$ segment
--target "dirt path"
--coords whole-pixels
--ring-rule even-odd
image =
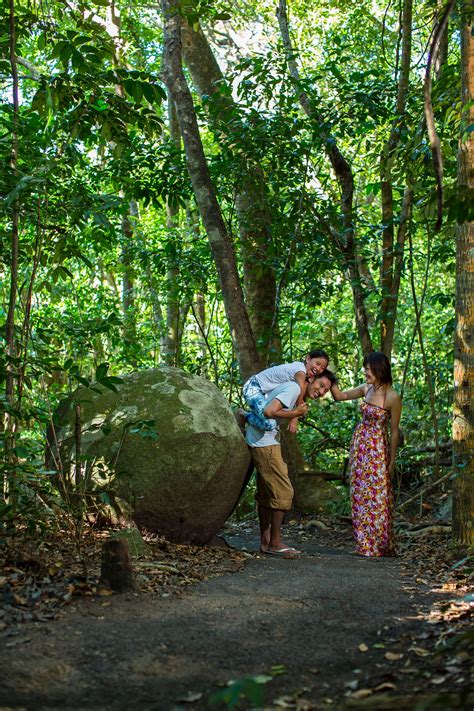
[[[364,560],[351,554],[351,545],[336,549],[316,535],[304,542],[305,555],[289,560],[268,556],[250,557],[242,570],[202,582],[181,594],[162,597],[140,594],[85,600],[59,620],[41,625],[26,625],[20,638],[8,647],[1,639],[0,668],[7,671],[0,683],[0,709],[70,709],[167,711],[187,708],[207,710],[209,697],[228,681],[251,675],[274,676],[262,686],[266,708],[335,708],[347,690],[364,687],[367,677],[388,685],[385,690],[397,687],[386,652],[396,655],[403,637],[413,639],[427,628],[426,614],[436,597],[425,584],[408,585],[399,559]],[[255,548],[255,533],[240,538],[229,536],[226,540],[239,547]],[[240,702],[239,709],[253,708],[252,698]],[[213,708],[224,709],[222,702]]]

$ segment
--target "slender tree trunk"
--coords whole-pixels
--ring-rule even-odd
[[[178,356],[180,321],[179,278],[179,269],[177,265],[177,245],[178,237],[176,232],[179,226],[179,207],[173,205],[169,199],[166,206],[168,238],[173,242],[174,248],[172,253],[175,264],[171,265],[167,271],[166,277],[167,287],[166,316],[166,328],[162,338],[162,360],[169,365],[177,366],[179,360]],[[175,105],[168,91],[168,120],[170,139],[179,151],[181,147],[181,139],[179,125]]]
[[[165,330],[166,324],[161,305],[160,300],[158,285],[149,261],[147,261],[146,269],[147,291],[151,304],[153,324],[154,326],[154,341],[155,345],[154,350],[154,362],[156,363],[162,351],[161,345],[161,335]],[[160,342],[158,348],[158,340]]]
[[[439,79],[444,65],[447,59],[449,46],[448,42],[449,38],[449,26],[447,22],[444,28],[440,38],[438,52],[436,59],[434,63],[434,70],[436,79]],[[439,12],[442,13],[443,12],[444,2],[441,1],[438,3],[439,7]]]
[[[198,355],[202,363],[202,374],[206,376],[207,368],[205,364],[207,353],[207,347],[205,335],[206,333],[206,320],[205,297],[202,292],[196,292],[193,307],[193,314],[196,320],[197,332],[197,340],[199,349],[199,353]]]
[[[472,246],[474,242],[474,223],[471,221],[460,224],[457,229],[456,250],[456,324],[455,337],[453,451],[453,466],[455,477],[453,484],[453,543],[463,546],[473,545],[474,481],[472,466],[472,453],[474,448],[472,418],[472,393],[473,371],[472,337],[473,325],[473,288],[472,277],[474,270]],[[474,123],[474,39],[473,33],[474,0],[467,0],[462,4],[461,56],[462,68],[462,101],[465,108],[466,126]],[[474,195],[474,137],[471,131],[465,140],[459,143],[458,182],[460,193],[470,192]]]
[[[210,376],[210,368],[208,364],[210,362],[212,369],[212,376],[217,386],[219,383],[219,377],[218,370],[213,351],[208,339],[208,331],[206,311],[206,299],[205,294],[201,290],[197,290],[194,301],[190,306],[196,327],[197,339],[199,346],[199,356],[202,362],[201,373],[206,377]],[[194,240],[199,238],[200,230],[199,216],[194,208],[194,205],[188,204],[186,210],[186,219],[188,232]],[[211,311],[210,320],[212,320],[213,308]]]
[[[135,346],[137,342],[135,306],[135,293],[133,260],[135,231],[139,213],[136,201],[132,200],[129,204],[129,213],[122,218],[122,237],[121,252],[122,274],[122,299],[123,327],[122,332],[125,345],[131,347],[130,361],[132,365],[136,366]],[[102,25],[112,40],[114,49],[113,60],[116,67],[125,66],[121,36],[121,22],[120,11],[114,0],[109,0],[106,10],[106,17],[105,22],[98,16],[94,14],[92,19]],[[121,83],[115,85],[115,91],[117,95],[123,97],[125,92],[123,87]]]
[[[382,262],[380,283],[382,300],[380,317],[381,323],[381,349],[390,360],[392,350],[399,292],[400,276],[402,264],[406,230],[405,226],[411,209],[412,191],[408,187],[405,191],[396,245],[394,245],[394,225],[393,174],[392,169],[394,153],[399,143],[401,130],[404,121],[411,63],[412,39],[412,20],[413,0],[403,0],[401,30],[401,60],[398,81],[396,111],[389,137],[383,148],[380,163],[382,207]]]
[[[434,433],[436,472],[438,476],[439,448],[439,434],[438,417],[436,409],[435,390],[426,352],[424,342],[421,320],[421,309],[418,302],[416,291],[414,273],[413,246],[410,232],[408,232],[408,236],[410,252],[410,279],[416,323],[416,327],[426,382],[428,390]]]
[[[239,173],[236,177],[235,200],[236,212],[242,249],[242,255],[246,301],[250,320],[263,366],[270,360],[278,360],[280,347],[275,312],[276,274],[270,263],[268,249],[272,242],[271,229],[272,216],[267,200],[265,178],[262,168],[254,161],[251,155],[246,155],[244,168],[239,167]],[[194,84],[200,96],[214,97],[213,118],[213,127],[229,136],[239,124],[237,108],[230,89],[217,62],[207,39],[202,30],[191,26],[183,20],[182,29],[183,57],[189,70]]]
[[[19,199],[15,198],[12,206],[10,252],[10,286],[9,299],[5,331],[7,361],[6,366],[5,388],[6,402],[13,407],[15,376],[18,370],[14,363],[17,353],[17,346],[15,316],[18,292],[19,246],[19,214],[20,210]],[[18,177],[19,119],[19,87],[16,48],[15,5],[14,0],[10,0],[9,7],[9,52],[12,80],[13,111],[12,120],[11,154],[10,163],[14,179]],[[1,425],[5,432],[4,447],[4,454],[5,462],[12,462],[15,458],[13,452],[15,441],[15,421],[10,413],[6,412]],[[8,498],[11,504],[14,496],[13,474],[9,472],[8,476],[0,478],[0,498]]]
[[[391,246],[392,254],[390,269],[390,283],[388,288],[390,288],[390,296],[383,296],[381,309],[384,319],[381,334],[381,350],[390,360],[394,341],[395,328],[399,299],[401,277],[404,263],[405,246],[408,227],[411,218],[413,198],[413,190],[409,184],[404,191],[397,232],[396,244]]]
[[[135,201],[130,201],[129,214],[122,217],[122,247],[121,252],[122,274],[122,301],[123,323],[123,336],[125,344],[134,347],[137,342],[135,308],[135,292],[133,258],[134,237],[136,222],[138,215],[138,207]],[[136,366],[136,358],[132,354],[131,363]]]
[[[260,363],[240,283],[233,244],[225,226],[207,164],[200,136],[192,97],[183,72],[181,62],[181,41],[180,18],[178,11],[178,0],[162,0],[164,15],[164,45],[162,75],[165,83],[176,106],[186,157],[187,166],[196,200],[208,238],[218,273],[224,304],[239,365],[241,376],[244,380],[259,369]]]
[[[10,267],[10,287],[9,300],[6,324],[6,351],[8,360],[15,358],[16,354],[15,321],[15,311],[18,293],[19,228],[19,201],[17,197],[13,202],[12,209]],[[19,86],[16,50],[15,5],[14,0],[10,0],[9,9],[9,36],[11,72],[13,84],[12,92],[13,100],[11,157],[10,162],[14,177],[18,175],[19,119]],[[6,371],[6,399],[12,405],[14,388],[14,375],[15,369],[12,363],[8,361]]]
[[[38,267],[40,262],[43,239],[43,230],[41,222],[41,198],[37,199],[37,211],[36,234],[34,253],[28,287],[24,299],[24,317],[21,332],[21,341],[19,349],[19,359],[22,363],[19,367],[17,391],[16,404],[16,408],[20,411],[23,393],[24,381],[28,360],[28,347],[30,335],[30,329],[32,305],[34,289]]]
[[[303,110],[309,118],[317,123],[325,147],[326,153],[332,165],[341,192],[341,210],[343,217],[343,228],[340,235],[336,240],[343,259],[343,268],[348,277],[352,288],[356,325],[363,353],[367,354],[373,351],[373,347],[369,327],[369,322],[365,302],[363,283],[359,269],[355,241],[354,215],[353,206],[354,183],[351,166],[341,152],[334,138],[323,128],[324,122],[305,91],[300,88],[301,84],[300,73],[295,59],[295,55],[290,36],[286,0],[279,0],[277,14],[282,40],[286,55],[290,75],[294,81],[298,91],[298,100]]]

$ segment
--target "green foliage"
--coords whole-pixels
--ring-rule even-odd
[[[121,373],[167,361],[214,380],[232,403],[239,403],[241,380],[208,240],[197,214],[182,147],[169,138],[166,94],[160,79],[162,20],[158,9],[119,2],[121,27],[110,25],[106,0],[95,3],[92,12],[68,8],[52,0],[37,6],[21,1],[15,3],[21,111],[14,117],[8,33],[0,36],[0,161],[0,317],[3,346],[10,293],[12,214],[18,202],[20,211],[15,354],[0,356],[0,374],[4,384],[8,367],[14,371],[14,398],[1,401],[2,415],[15,431],[14,443],[5,434],[1,475],[12,491],[0,517],[10,525],[45,526],[59,500],[51,474],[42,464],[45,433],[57,404],[79,385],[115,390]],[[194,26],[203,22],[227,79],[213,94],[195,98],[201,134],[224,220],[235,241],[239,271],[244,253],[256,279],[270,266],[279,286],[280,360],[294,360],[312,346],[326,348],[344,387],[362,382],[360,347],[354,325],[354,308],[344,253],[338,246],[346,239],[338,185],[325,152],[329,134],[350,162],[354,177],[354,222],[358,253],[374,278],[362,284],[374,343],[379,342],[381,290],[378,278],[382,265],[381,160],[396,110],[396,69],[399,49],[398,8],[363,0],[359,3],[299,0],[292,2],[290,18],[302,79],[292,79],[275,27],[274,2],[236,3],[189,0],[179,10]],[[456,185],[458,138],[473,135],[460,104],[458,39],[453,28],[449,54],[433,85],[433,104],[444,157],[445,223],[440,234],[432,235],[436,203],[430,151],[423,122],[422,78],[425,48],[431,34],[433,2],[415,6],[412,73],[399,142],[387,159],[391,171],[394,200],[394,229],[398,227],[404,188],[408,180],[415,194],[410,228],[414,253],[404,255],[393,357],[395,387],[404,389],[405,463],[416,443],[431,443],[433,432],[426,380],[414,328],[416,318],[409,276],[413,273],[419,300],[423,299],[422,323],[442,439],[449,438],[452,379],[456,224],[474,219],[472,191]],[[308,428],[301,427],[300,438],[309,461],[320,468],[341,471],[357,414],[356,406],[325,401],[313,405]],[[266,246],[241,243],[236,210],[236,189],[244,185],[259,212],[262,189],[270,216]],[[171,357],[164,346],[171,312],[181,340]],[[308,119],[295,100],[303,89],[318,117]],[[152,421],[134,424],[135,435],[155,437]],[[17,169],[12,168],[12,133],[17,125]],[[204,302],[205,323],[199,323],[197,296]],[[241,503],[241,516],[254,509],[249,497]],[[8,7],[1,8],[2,27],[8,28]],[[256,167],[264,188],[249,179]],[[232,42],[247,46],[235,53]]]
[[[253,708],[259,708],[263,706],[264,698],[264,690],[263,685],[272,680],[273,676],[263,675],[257,675],[255,676],[247,676],[237,680],[233,680],[229,682],[226,688],[213,694],[209,699],[208,704],[212,706],[219,703],[224,703],[228,711],[232,711],[242,699],[250,703]]]

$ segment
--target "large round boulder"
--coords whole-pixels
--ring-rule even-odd
[[[80,456],[88,490],[99,487],[126,502],[137,525],[166,536],[171,540],[206,543],[216,534],[232,511],[242,491],[250,459],[248,449],[228,402],[216,386],[205,379],[171,367],[161,367],[122,376],[124,382],[117,386],[117,393],[100,386],[100,392],[80,387],[71,398],[59,408],[52,449],[57,461],[58,447],[64,475],[74,479],[77,435],[74,428],[79,404],[81,425]]]

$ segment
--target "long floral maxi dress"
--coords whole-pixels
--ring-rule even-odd
[[[353,527],[356,541],[356,551],[361,555],[375,557],[394,555],[393,532],[393,499],[391,483],[388,471],[389,457],[389,449],[387,429],[390,413],[381,407],[368,403],[364,400],[361,405],[362,421],[357,425],[352,439],[349,462],[351,479],[350,491]]]

